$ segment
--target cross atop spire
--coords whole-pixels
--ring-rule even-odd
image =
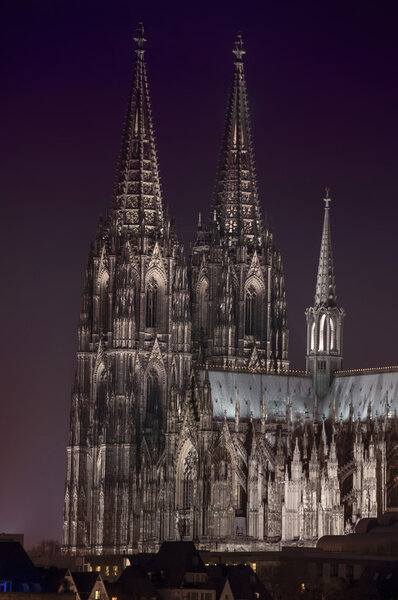
[[[242,58],[245,53],[241,34],[237,35],[233,51],[236,57],[232,86],[228,105],[222,146],[218,169],[214,203],[214,207],[221,236],[230,243],[242,241],[257,245],[261,244],[261,225],[259,203],[250,128],[249,112],[245,78]]]
[[[133,38],[137,45],[136,52],[138,55],[142,55],[144,52],[144,47],[143,49],[144,44],[147,40],[144,35],[144,27],[142,21],[140,21],[137,26],[136,31],[134,38]]]
[[[243,47],[243,41],[241,33],[238,33],[234,46],[234,48],[232,51],[235,55],[237,59],[237,61],[242,62],[242,60],[243,56],[246,52]]]
[[[334,266],[331,240],[330,219],[330,205],[331,200],[329,196],[329,188],[325,188],[326,197],[324,198],[325,208],[321,246],[315,296],[315,306],[321,305],[331,307],[336,306],[337,299],[334,272]]]
[[[325,208],[329,209],[330,208],[329,205],[331,201],[331,198],[329,197],[330,189],[331,188],[327,187],[325,189],[325,196],[324,200],[325,204]]]

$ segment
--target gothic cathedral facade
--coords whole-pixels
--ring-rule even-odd
[[[188,259],[172,221],[163,209],[144,54],[144,31],[140,24],[136,34],[135,66],[112,209],[104,222],[99,222],[97,235],[89,251],[78,330],[77,370],[72,394],[63,526],[63,549],[70,554],[107,554],[157,550],[163,540],[194,540],[199,547],[209,549],[263,549],[293,542],[312,546],[321,535],[345,532],[358,517],[375,516],[398,503],[396,484],[398,421],[392,407],[398,387],[398,372],[394,370],[351,373],[342,371],[343,311],[337,304],[330,230],[330,199],[326,193],[320,256],[314,305],[307,309],[307,372],[289,371],[286,299],[282,261],[270,228],[262,221],[254,165],[241,36],[235,41],[233,76],[210,222],[205,227],[199,222],[196,241]]]

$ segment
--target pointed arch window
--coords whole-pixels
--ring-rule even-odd
[[[238,504],[237,502],[236,516],[246,516],[247,504],[247,495],[245,491],[242,486],[238,484],[237,496]]]
[[[311,326],[310,343],[310,350],[315,350],[315,321],[314,321]]]
[[[248,335],[253,336],[255,333],[256,306],[256,291],[251,286],[246,293],[245,308],[245,334]]]
[[[207,329],[208,325],[208,308],[209,290],[209,286],[207,280],[203,280],[200,287],[199,296],[199,331],[205,333]]]
[[[146,420],[148,427],[153,423],[159,424],[160,429],[161,417],[161,390],[158,373],[153,368],[149,373],[147,379],[146,409]]]
[[[185,458],[183,468],[182,493],[182,509],[187,510],[191,508],[193,504],[193,479],[194,461],[195,459],[193,450],[191,449]]]
[[[100,282],[99,296],[100,308],[99,316],[100,318],[100,329],[104,332],[108,332],[108,283],[109,277],[106,271],[102,276]]]
[[[95,420],[98,425],[96,429],[96,435],[101,436],[103,435],[106,428],[107,421],[108,401],[107,386],[107,382],[105,373],[103,365],[101,366],[97,373],[96,392]]]
[[[158,324],[157,314],[158,312],[158,286],[156,281],[152,280],[148,285],[147,289],[146,300],[146,328],[155,328]]]

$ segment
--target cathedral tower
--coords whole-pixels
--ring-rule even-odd
[[[158,496],[151,487],[157,479],[165,445],[168,409],[171,397],[175,405],[171,408],[178,414],[191,368],[189,288],[183,248],[169,219],[164,218],[145,64],[143,26],[139,25],[136,36],[136,60],[122,146],[113,207],[105,223],[100,222],[96,239],[90,250],[84,286],[78,333],[77,369],[72,397],[64,512],[64,549],[71,553],[118,553],[131,551],[148,528],[155,535],[158,524],[147,516],[158,513]]]
[[[306,368],[313,376],[315,394],[321,398],[326,394],[329,389],[333,373],[342,369],[343,320],[345,314],[343,309],[337,307],[337,300],[331,239],[330,218],[330,206],[329,189],[326,190],[324,219],[319,262],[315,295],[314,306],[306,310],[307,328],[307,343]]]
[[[250,367],[278,371],[288,368],[288,335],[284,278],[281,257],[274,244],[272,231],[261,223],[260,210],[251,137],[248,105],[243,60],[244,52],[242,38],[238,35],[233,51],[235,56],[233,80],[228,106],[211,218],[207,228],[199,225],[197,238],[191,257],[191,282],[194,356],[213,365],[245,368]]]

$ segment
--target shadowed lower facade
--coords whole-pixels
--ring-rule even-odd
[[[241,36],[235,41],[233,75],[210,220],[205,226],[199,221],[197,237],[188,260],[171,219],[164,215],[145,63],[143,27],[139,26],[136,36],[135,65],[112,208],[105,222],[100,221],[88,258],[78,330],[77,370],[72,394],[63,527],[63,551],[74,554],[155,551],[164,540],[193,540],[201,549],[266,549],[280,543],[314,545],[322,535],[343,533],[360,517],[375,517],[389,507],[398,506],[398,423],[394,409],[397,401],[398,372],[396,368],[351,373],[342,371],[344,311],[338,306],[331,245],[330,198],[326,193],[319,265],[313,306],[307,309],[306,372],[289,371],[286,299],[282,261],[271,230],[262,218],[255,174]]]

